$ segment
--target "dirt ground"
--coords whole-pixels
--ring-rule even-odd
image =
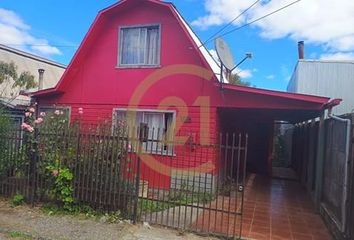
[[[5,199],[0,199],[0,239],[20,239],[29,240],[34,239],[49,240],[53,239],[64,240],[73,239],[98,240],[102,239],[137,240],[164,240],[168,239],[175,240],[184,240],[188,239],[195,240],[201,240],[214,239],[216,238],[203,237],[188,233],[183,233],[169,229],[141,224],[139,225],[133,225],[126,221],[122,221],[112,224],[106,223],[99,220],[92,219],[88,219],[82,216],[51,216],[42,212],[38,207],[31,208],[27,206],[20,206],[13,208]]]

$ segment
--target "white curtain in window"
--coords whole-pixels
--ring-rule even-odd
[[[139,28],[140,32],[140,43],[138,49],[139,55],[138,64],[146,64],[146,59],[145,61],[146,55],[146,51],[147,33],[147,29],[145,28]]]
[[[128,28],[122,30],[122,34],[121,59],[121,63],[124,64],[137,64],[141,63],[141,55],[140,51],[141,47],[141,30],[138,28]]]
[[[158,28],[150,28],[149,30],[148,28],[147,46],[147,55],[146,64],[151,65],[156,65],[158,62],[158,50],[159,36],[159,32]]]
[[[144,122],[148,124],[149,130],[149,137],[148,135],[149,140],[147,143],[147,150],[160,151],[160,148],[164,146],[161,143],[162,138],[164,131],[164,114],[162,113],[144,113]],[[159,143],[152,141],[153,140],[159,140]]]
[[[140,127],[140,123],[146,123],[149,129],[148,136],[148,141],[143,143],[143,149],[148,152],[155,152],[159,153],[165,151],[164,147],[166,146],[165,140],[171,141],[173,138],[173,130],[174,122],[172,113],[153,112],[135,111],[135,121],[126,118],[129,116],[133,116],[125,110],[117,110],[115,116],[115,126],[119,126],[120,122],[122,121],[126,122],[129,128],[129,137],[137,137],[138,131],[138,127]],[[172,146],[168,146],[169,152]]]
[[[116,120],[121,121],[125,121],[126,119],[126,111],[122,111],[118,110],[116,113],[115,118],[116,116]]]
[[[158,27],[141,27],[139,28],[125,28],[121,30],[121,49],[120,62],[121,64],[136,65],[156,65],[158,62],[158,55],[159,51],[158,47],[159,37],[159,31]]]
[[[117,110],[115,116],[115,122],[116,120],[115,126],[119,126],[123,124],[121,123],[127,124],[128,128],[129,128],[130,132],[129,131],[130,136],[135,136],[137,128],[138,128],[143,121],[143,112],[138,112],[140,111],[135,112],[135,120],[127,119],[134,115],[130,115],[134,113],[132,111],[130,114],[125,110]]]
[[[173,140],[174,132],[174,128],[173,128],[175,124],[174,125],[173,118],[173,114],[171,113],[169,113],[164,115],[168,117],[165,117],[165,118],[167,122],[166,123],[167,129],[165,129],[166,135],[166,140],[171,141]]]

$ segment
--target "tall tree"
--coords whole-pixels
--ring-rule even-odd
[[[15,64],[14,62],[7,63],[2,61],[0,61],[0,84],[1,86],[0,97],[9,97],[5,95],[15,96],[18,95],[19,91],[22,90],[26,90],[37,87],[37,82],[36,84],[35,78],[30,72],[26,71],[24,71],[19,74],[18,72],[18,68]]]
[[[245,86],[251,86],[251,83],[249,82],[242,81],[242,80],[238,74],[231,73],[229,79],[229,83],[231,84]]]

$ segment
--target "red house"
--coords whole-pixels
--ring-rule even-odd
[[[69,110],[71,120],[78,118],[78,109],[83,108],[82,122],[93,123],[110,120],[115,125],[118,119],[126,115],[127,109],[134,110],[136,124],[145,123],[151,128],[173,130],[185,144],[190,141],[206,144],[211,144],[218,141],[217,134],[221,132],[249,133],[248,156],[249,170],[270,174],[273,127],[274,121],[281,120],[294,123],[318,117],[328,105],[329,98],[258,89],[226,84],[221,88],[218,78],[220,70],[217,64],[212,58],[172,3],[163,2],[158,0],[123,0],[100,11],[60,81],[55,88],[39,91],[34,96],[40,108],[49,108],[55,105]],[[205,161],[210,161],[219,168],[216,151]],[[163,161],[160,156],[169,154],[167,149],[159,149],[156,153],[158,161]],[[178,157],[180,148],[175,148],[173,155]],[[152,171],[147,160],[146,171]],[[217,168],[207,174],[217,174]],[[182,165],[189,167],[188,161]],[[187,132],[197,133],[191,135]]]

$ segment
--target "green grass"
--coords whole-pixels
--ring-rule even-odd
[[[48,215],[68,215],[72,216],[83,217],[87,219],[92,219],[97,220],[104,219],[104,222],[109,223],[115,223],[123,219],[119,211],[116,212],[104,213],[96,211],[89,206],[85,205],[81,205],[72,207],[70,211],[52,204],[47,204],[43,206],[42,205],[41,210],[42,212]]]
[[[147,213],[156,212],[165,210],[175,206],[175,204],[168,203],[159,201],[158,200],[156,201],[148,199],[139,199],[139,201],[138,206],[141,212]]]
[[[213,194],[204,192],[193,192],[182,189],[183,190],[170,190],[167,196],[166,200],[139,199],[138,207],[141,212],[146,213],[157,212],[165,210],[174,207],[183,205],[196,203],[201,204],[205,204],[211,202],[215,197]]]
[[[170,192],[168,196],[169,201],[173,201],[176,205],[193,204],[191,203],[205,204],[210,202],[216,197],[212,194],[207,192],[194,192],[182,189],[180,190],[170,190]]]
[[[30,240],[34,238],[31,235],[17,231],[12,231],[8,233],[7,232],[7,237],[21,240]]]
[[[49,215],[74,215],[85,214],[94,215],[95,213],[95,211],[91,208],[90,207],[85,205],[81,206],[76,206],[74,207],[70,210],[65,209],[54,204],[46,204],[41,207],[41,211],[46,214]]]

